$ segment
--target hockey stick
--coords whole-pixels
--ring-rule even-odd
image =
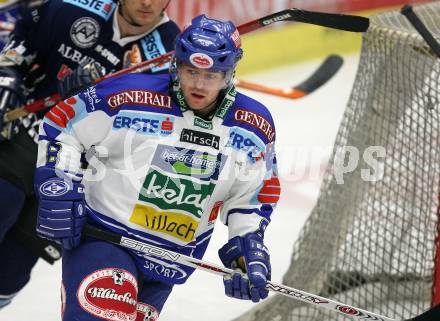
[[[401,8],[401,12],[409,21],[413,26],[426,42],[435,54],[440,58],[440,45],[433,36],[431,32],[427,28],[426,26],[417,15],[414,11],[412,5],[406,5]]]
[[[343,64],[343,58],[337,55],[330,55],[310,77],[298,85],[288,89],[274,88],[242,80],[236,80],[235,85],[239,87],[290,99],[299,99],[313,92],[319,88],[334,76]],[[27,115],[29,113],[33,113],[53,106],[61,100],[59,94],[54,94],[44,99],[38,100],[21,108],[15,109],[6,113],[4,117],[4,121],[11,121]],[[155,59],[150,60],[149,64],[142,67],[137,66],[125,69],[115,73],[107,75],[97,80],[96,83],[115,76],[125,74],[127,69],[131,69],[134,72],[141,72],[158,65],[159,58],[164,57],[162,56]]]
[[[231,275],[235,272],[230,269],[168,250],[149,244],[130,238],[125,237],[111,232],[87,225],[86,225],[82,234],[114,244],[133,250],[141,252],[149,256],[157,257],[193,268],[203,270],[221,276]],[[357,308],[335,301],[283,285],[268,281],[266,288],[269,290],[288,297],[294,299],[323,308],[335,311],[358,320],[391,321],[397,321],[368,311]],[[440,304],[436,307],[414,318],[401,321],[436,321],[440,320]]]
[[[248,22],[237,27],[241,35],[272,24],[276,22],[287,21],[294,21],[318,25],[331,28],[354,32],[365,32],[369,26],[369,19],[364,17],[348,15],[307,11],[295,8],[280,11],[276,13]],[[136,65],[102,77],[96,80],[95,84],[109,78],[133,72],[141,72],[163,64],[170,61],[174,52],[174,50],[163,55],[147,61],[142,62]],[[57,94],[54,94],[49,97],[35,101],[31,104],[16,109],[5,114],[4,121],[11,121],[32,112],[36,112],[48,108],[46,101],[53,101]]]
[[[239,87],[269,94],[290,99],[299,99],[315,91],[332,78],[337,72],[343,64],[343,58],[338,55],[330,55],[325,60],[305,81],[293,87],[285,89],[270,87],[243,80],[236,80],[235,85]]]
[[[329,55],[326,59],[311,76],[301,83],[291,88],[286,89],[270,87],[243,80],[236,80],[235,84],[237,87],[291,99],[298,99],[308,95],[318,89],[335,75],[342,65],[343,61],[342,57],[335,55]],[[6,113],[3,119],[8,122],[19,118],[25,116],[29,113],[33,113],[53,106],[61,100],[59,94],[55,94],[27,105],[21,108],[15,109]],[[157,65],[157,61],[150,61],[149,64],[140,68],[137,65],[132,72],[141,72]],[[126,73],[126,69],[119,72],[107,75],[97,80],[96,83],[115,76],[119,73],[120,75]]]
[[[241,26],[240,33],[246,33],[279,21],[289,21],[306,23],[351,32],[366,32],[369,26],[369,19],[364,17],[349,15],[339,14],[308,11],[296,8],[291,8],[264,17],[247,23]]]

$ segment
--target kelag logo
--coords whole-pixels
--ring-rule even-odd
[[[116,130],[124,128],[133,130],[140,134],[144,135],[157,136],[167,136],[173,133],[174,126],[174,118],[156,114],[148,113],[140,113],[121,111],[115,118],[113,122],[113,129]]]
[[[106,20],[108,20],[116,7],[116,3],[111,0],[64,0],[65,3],[69,3],[73,5],[84,9],[98,15]]]
[[[198,184],[189,180],[181,179],[174,179],[164,175],[157,171],[151,170],[146,176],[143,185],[143,187],[139,196],[139,200],[154,205],[163,210],[178,210],[185,211],[199,218],[204,214],[203,210],[215,187],[215,184]]]
[[[227,156],[222,154],[215,156],[205,152],[204,153],[194,150],[162,145],[158,145],[151,164],[166,172],[189,176],[206,181],[213,180],[218,180],[219,175],[226,161]]]
[[[189,129],[183,129],[181,133],[180,140],[180,141],[198,145],[203,146],[211,147],[216,149],[218,150],[220,146],[220,137],[215,135],[203,132],[191,130]]]

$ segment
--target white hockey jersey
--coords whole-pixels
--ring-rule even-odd
[[[47,113],[40,128],[40,140],[37,166],[47,166],[47,157],[54,157],[47,152],[48,141],[55,141],[62,146],[58,153],[55,168],[58,174],[75,179],[81,179],[84,185],[89,219],[94,224],[125,236],[135,237],[143,241],[198,258],[202,257],[210,240],[218,213],[229,230],[229,238],[260,230],[264,231],[279,197],[280,191],[274,152],[275,128],[270,113],[263,105],[231,88],[211,120],[202,119],[186,108],[180,88],[171,86],[170,75],[159,75],[129,74],[102,82],[60,103]],[[168,283],[183,283],[194,270],[160,259],[145,257],[138,252],[135,256],[141,269],[145,274]],[[81,153],[86,154],[89,164],[86,170],[81,170]]]

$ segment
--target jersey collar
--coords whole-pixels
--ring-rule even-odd
[[[219,102],[215,112],[215,116],[223,119],[227,113],[227,112],[234,102],[237,94],[234,84],[225,89],[224,94],[224,98]],[[179,106],[182,113],[188,111],[190,109],[184,97],[180,84],[177,80],[172,80],[170,87],[172,96],[174,100]]]

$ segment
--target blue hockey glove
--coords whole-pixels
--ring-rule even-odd
[[[55,175],[54,168],[48,167],[41,167],[36,169],[35,182],[35,187],[39,200],[39,205],[36,230],[38,234],[42,237],[61,243],[65,249],[71,249],[79,245],[81,238],[81,233],[86,221],[85,199],[84,194],[84,188],[82,184],[60,178]]]
[[[96,62],[92,62],[85,64],[81,64],[70,74],[66,76],[58,82],[58,91],[62,99],[65,99],[74,95],[78,93],[87,87],[91,85],[98,79],[105,75],[105,68]]]
[[[4,67],[0,67],[0,141],[10,139],[18,130],[19,121],[17,120],[9,122],[4,122],[4,116],[7,111],[12,110],[24,104],[24,91],[25,89],[22,77],[18,70],[15,68],[2,66]]]
[[[263,243],[261,236],[255,233],[250,233],[242,237],[238,236],[233,238],[219,250],[219,256],[221,260],[226,267],[235,269],[236,271],[232,277],[224,277],[225,292],[227,296],[247,300],[251,299],[253,302],[257,302],[261,299],[265,299],[268,295],[268,290],[265,288],[268,280],[270,280],[271,276],[270,256],[267,248]]]

